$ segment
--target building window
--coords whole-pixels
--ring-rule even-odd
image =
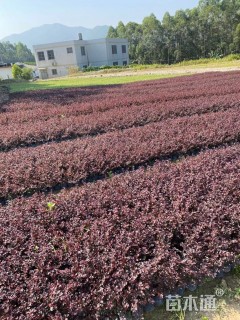
[[[85,47],[83,46],[81,46],[81,55],[84,56],[86,55]]]
[[[44,61],[45,59],[45,57],[44,52],[39,52],[37,53],[38,57],[39,62],[40,61]]]
[[[122,45],[122,53],[125,54],[126,54],[126,45]]]
[[[70,47],[68,48],[67,49],[67,53],[69,54],[73,53],[73,49],[74,48]]]
[[[57,69],[52,69],[52,75],[57,75]]]
[[[123,66],[127,66],[127,61],[123,61]]]
[[[54,51],[52,50],[48,50],[47,52],[48,58],[48,60],[51,60],[55,59],[54,55]]]
[[[113,62],[113,66],[118,66],[118,62]]]
[[[112,54],[117,54],[117,45],[112,45]]]

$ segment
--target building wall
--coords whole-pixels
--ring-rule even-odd
[[[12,67],[0,67],[0,78],[3,80],[9,79],[13,79],[12,72]]]
[[[81,40],[83,41],[79,41],[76,43],[75,50],[76,57],[77,63],[77,67],[78,65],[81,69],[82,68],[89,65],[89,58],[87,53],[86,42],[86,41]],[[82,55],[81,48],[82,47],[86,48],[85,49],[85,55]]]
[[[129,64],[129,60],[128,43],[127,39],[109,39],[111,38],[105,40],[107,40],[107,45],[108,63],[109,65],[113,65],[114,62],[118,62],[118,65],[122,66],[124,61],[127,61],[127,64]],[[117,46],[117,53],[115,54],[112,53],[112,46],[115,45]],[[126,53],[122,53],[122,45],[125,45],[126,47]]]
[[[35,57],[40,76],[43,79],[69,75],[69,69],[78,67],[82,68],[88,66],[98,66],[109,65],[111,66],[115,63],[119,65],[129,64],[128,51],[128,43],[127,39],[102,39],[85,41],[87,40],[76,40],[57,43],[53,43],[34,46]],[[54,59],[49,59],[47,51],[52,50],[54,51]],[[38,52],[43,52],[45,60],[39,61]],[[117,46],[117,54],[112,54],[112,47],[113,45]],[[122,45],[126,45],[126,53],[122,53]],[[67,48],[72,48],[72,53],[67,53]],[[84,47],[85,54],[83,54],[82,47]]]
[[[87,44],[87,50],[89,62],[90,67],[91,66],[99,66],[108,65],[109,63],[107,53],[106,39],[98,39],[100,40],[88,41]]]
[[[76,51],[74,40],[69,42],[59,43],[53,43],[42,45],[38,45],[34,46],[35,57],[41,78],[51,78],[68,75],[68,69],[72,67],[77,66]],[[46,51],[53,50],[54,52],[54,59],[49,59]],[[40,61],[38,56],[38,52],[43,52],[44,54],[45,60]],[[66,48],[72,48],[72,53],[68,53]],[[53,70],[57,70],[57,74],[53,74]]]
[[[51,78],[58,77],[67,76],[69,74],[69,70],[70,66],[69,67],[61,66],[57,66],[55,67],[47,68],[47,74],[48,74],[47,78]],[[53,74],[54,70],[53,72],[54,69],[58,71],[57,72],[56,74]],[[41,76],[41,69],[40,71],[40,78]]]
[[[124,61],[128,61],[127,62],[128,65],[129,63],[128,42],[127,39],[98,39],[100,40],[96,40],[86,41],[86,46],[88,53],[89,60],[89,64],[93,66],[99,66],[108,65],[112,66],[114,62],[117,62],[119,66],[122,66]],[[113,54],[112,52],[112,48],[113,44],[117,46],[117,54]],[[126,45],[126,53],[122,53],[122,45]]]
[[[56,64],[59,66],[67,66],[76,65],[77,61],[76,58],[75,49],[75,45],[73,41],[72,42],[60,43],[55,43],[43,45],[40,45],[34,46],[35,57],[39,68],[44,67],[49,67],[56,66]],[[54,52],[54,59],[49,60],[47,54],[48,49],[49,50],[53,50]],[[44,52],[45,60],[39,61],[38,56],[38,52]],[[73,49],[73,53],[67,53],[67,48],[71,48]]]

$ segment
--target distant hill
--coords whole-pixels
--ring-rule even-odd
[[[34,45],[46,43],[65,41],[78,39],[78,33],[82,33],[84,40],[88,40],[101,38],[105,38],[108,32],[109,26],[106,25],[102,26],[97,26],[92,29],[81,27],[82,26],[76,27],[70,27],[57,23],[53,24],[46,24],[39,27],[36,27],[22,33],[18,34],[14,34],[6,37],[0,40],[0,41],[8,41],[12,43],[22,42],[23,44],[27,45],[28,48],[32,50],[32,46]]]

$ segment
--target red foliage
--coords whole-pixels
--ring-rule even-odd
[[[240,72],[202,75],[116,86],[59,90],[14,94],[11,101],[0,110],[0,198],[8,201],[0,206],[0,319],[19,320],[64,320],[117,318],[112,315],[118,311],[135,310],[138,306],[151,302],[154,296],[168,293],[193,281],[198,282],[207,276],[214,276],[227,262],[233,262],[240,251],[239,235],[240,225],[240,167],[240,130],[239,103]],[[67,190],[56,191],[67,186]],[[111,171],[118,174],[112,177]],[[102,181],[94,181],[100,177]],[[17,150],[5,151],[12,148]]]
[[[0,149],[4,150],[20,146],[74,138],[89,135],[94,135],[105,132],[143,125],[147,123],[161,121],[165,119],[204,113],[238,107],[240,98],[239,89],[239,73],[224,77],[214,75],[215,82],[211,83],[213,75],[209,79],[197,77],[193,77],[175,80],[171,79],[174,84],[172,88],[163,83],[153,82],[151,86],[145,83],[108,89],[100,89],[104,92],[99,94],[93,89],[95,93],[85,98],[71,91],[63,99],[64,90],[56,91],[52,99],[46,95],[46,91],[39,94],[39,99],[50,98],[47,102],[28,100],[20,97],[20,102],[13,102],[9,106],[10,111],[15,109],[15,112],[7,112],[0,114]],[[29,97],[36,97],[38,93],[31,93]],[[79,102],[72,102],[74,96]],[[68,103],[68,95],[73,96]],[[193,83],[189,85],[189,78]],[[28,125],[31,120],[31,126]]]
[[[11,319],[85,319],[95,319],[101,310],[116,309],[134,309],[140,303],[144,303],[156,294],[163,294],[192,280],[200,280],[205,276],[212,276],[228,261],[232,261],[239,251],[240,212],[239,208],[240,150],[239,146],[221,150],[206,152],[194,158],[189,158],[176,164],[160,163],[147,170],[142,169],[104,181],[49,196],[37,195],[27,199],[16,199],[9,206],[0,208],[0,257],[1,265],[0,280],[3,285],[0,290],[2,314]],[[51,211],[46,204],[50,201],[56,205]]]
[[[212,113],[199,116],[185,117],[147,125],[137,128],[133,128],[118,132],[109,133],[92,138],[74,140],[69,142],[55,143],[36,147],[19,149],[1,154],[0,161],[1,182],[0,189],[0,198],[12,197],[17,194],[30,193],[38,190],[75,184],[82,180],[92,178],[99,175],[104,175],[113,170],[124,169],[166,156],[171,157],[181,154],[186,155],[191,152],[195,152],[202,148],[217,146],[226,143],[239,141],[240,133],[240,124],[239,109],[230,110],[224,112]]]

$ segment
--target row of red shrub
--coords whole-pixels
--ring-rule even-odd
[[[111,110],[101,113],[96,113],[88,115],[74,116],[66,117],[62,116],[44,121],[37,121],[30,125],[29,122],[23,123],[11,123],[7,126],[0,126],[0,150],[10,150],[8,149],[24,146],[30,146],[34,144],[42,144],[51,141],[69,140],[75,138],[90,135],[97,135],[111,131],[115,131],[133,127],[142,126],[148,123],[157,122],[170,118],[174,118],[224,110],[232,108],[239,109],[240,103],[240,94],[236,95],[207,98],[189,100],[162,104],[163,105],[154,104],[139,106],[134,106],[129,109],[128,107]]]
[[[34,99],[31,93],[21,99],[13,101],[8,108],[9,111],[14,111],[17,113],[10,112],[8,119],[12,116],[14,122],[23,117],[23,121],[31,119],[34,110],[34,113],[37,109],[39,114],[47,112],[50,117],[52,108],[52,114],[54,117],[56,107],[60,107],[60,110],[58,114],[61,114],[62,107],[66,106],[72,109],[74,113],[81,114],[96,112],[100,112],[116,108],[149,103],[160,103],[160,102],[194,98],[199,96],[208,96],[235,93],[239,92],[237,83],[239,79],[239,74],[236,79],[233,75],[228,79],[221,77],[215,81],[212,81],[212,78],[203,81],[199,79],[196,86],[196,80],[189,84],[189,78],[184,78],[186,79],[184,83],[180,82],[178,86],[171,88],[169,86],[163,90],[158,89],[159,85],[157,81],[152,83],[152,86],[146,85],[146,83],[139,85],[140,84],[135,84],[130,87],[124,86],[119,88],[115,88],[110,91],[109,87],[100,89],[97,89],[102,93],[97,93],[90,96],[92,99],[81,99],[81,95],[77,95],[78,91],[83,89],[76,89],[76,92],[72,91],[72,95],[75,99],[71,98],[69,102],[68,95],[72,96],[68,91],[61,90],[51,93],[52,97],[45,91],[38,93],[38,96],[34,95]],[[6,112],[6,115],[0,115],[0,123],[4,121],[9,112]],[[56,95],[58,97],[60,91],[60,98],[56,99]],[[45,102],[41,101],[46,98]]]
[[[77,102],[89,102],[94,101],[96,96],[106,94],[107,96],[118,95],[119,97],[124,96],[123,91],[129,89],[129,96],[134,95],[138,92],[154,89],[156,91],[165,91],[172,90],[176,91],[180,87],[184,88],[185,87],[191,88],[203,85],[217,86],[224,82],[225,82],[227,86],[229,81],[235,81],[235,83],[239,81],[240,71],[233,72],[196,74],[188,77],[176,77],[165,79],[161,79],[150,81],[135,82],[124,85],[119,85],[88,87],[58,89],[30,91],[17,93],[12,93],[12,100],[17,103],[18,101],[27,102],[31,99],[34,101],[43,103],[50,102],[54,105],[61,105],[65,102],[69,104]]]
[[[240,150],[239,146],[207,152],[174,164],[161,163],[147,169],[140,169],[134,172],[114,177],[108,180],[65,191],[57,195],[35,195],[27,199],[21,198],[13,200],[7,207],[0,207],[0,317],[13,320],[82,319],[88,320],[105,318],[100,314],[108,314],[107,310],[135,310],[140,304],[144,304],[154,296],[168,293],[193,281],[198,281],[207,276],[214,276],[226,262],[234,260],[240,249],[239,237],[240,223],[239,203],[240,199],[239,187],[240,173],[239,167]]]
[[[203,115],[173,119],[154,124],[150,124],[142,127],[127,129],[123,131],[109,133],[95,137],[59,143],[53,143],[33,148],[23,148],[1,154],[0,161],[1,182],[0,189],[0,197],[4,198],[23,193],[32,193],[37,190],[75,184],[84,179],[94,178],[99,175],[105,175],[113,170],[128,168],[146,162],[163,157],[172,157],[181,154],[188,154],[204,148],[221,145],[221,144],[239,141],[240,137],[240,125],[239,110],[232,109],[224,112],[212,113]]]
[[[124,100],[114,97],[115,101],[113,103],[113,99],[109,98],[99,100],[96,96],[96,101],[84,103],[76,103],[69,105],[51,105],[48,107],[44,104],[34,101],[30,99],[26,105],[30,105],[32,109],[28,110],[24,109],[26,102],[18,103],[18,110],[11,112],[0,113],[0,125],[18,126],[20,124],[22,126],[27,125],[30,120],[32,125],[33,125],[42,121],[58,121],[58,118],[78,117],[80,121],[84,119],[85,115],[89,115],[86,119],[90,117],[104,117],[104,111],[112,114],[122,109],[122,112],[130,113],[132,111],[137,108],[146,108],[156,106],[164,111],[175,106],[177,108],[187,103],[190,107],[191,102],[193,110],[196,104],[200,104],[202,101],[205,105],[209,99],[209,105],[214,104],[218,105],[220,103],[227,103],[227,99],[229,99],[229,104],[232,101],[239,101],[239,93],[233,93],[227,94],[224,87],[220,95],[211,95],[206,98],[203,93],[193,98],[188,98],[184,97],[181,99],[158,102],[158,98],[159,94],[154,93],[149,102],[146,93],[136,94],[136,98],[138,101],[134,103],[129,96],[125,93]],[[119,103],[121,106],[116,107]],[[140,102],[141,97],[143,100]]]

